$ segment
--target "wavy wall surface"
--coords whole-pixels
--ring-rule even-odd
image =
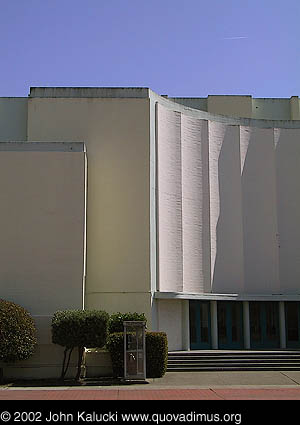
[[[202,119],[170,109],[157,104],[157,154],[159,285],[159,291],[199,293],[212,292],[216,293],[263,294],[298,293],[300,278],[300,252],[299,248],[300,234],[300,193],[298,189],[300,178],[300,130],[284,128],[259,128],[242,125],[234,125]]]

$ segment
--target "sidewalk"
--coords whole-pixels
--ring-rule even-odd
[[[0,400],[225,400],[270,399],[291,399],[300,400],[300,372],[261,372],[229,372],[168,372],[163,378],[147,380],[147,384],[140,384],[109,386],[100,386],[96,383],[76,387],[72,386],[58,387],[28,387],[6,386],[0,387]]]

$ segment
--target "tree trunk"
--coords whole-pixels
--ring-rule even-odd
[[[80,379],[81,371],[82,362],[84,350],[84,347],[78,347],[78,360],[77,371],[76,380],[78,381]]]

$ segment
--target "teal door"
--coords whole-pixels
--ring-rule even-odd
[[[251,348],[256,349],[279,348],[280,344],[279,333],[279,306],[278,302],[249,302],[250,318],[250,338]]]
[[[218,301],[217,307],[218,311],[218,343],[219,349],[241,349],[244,347],[243,338],[243,311],[242,302],[232,301]]]
[[[190,330],[190,345],[191,349],[211,349],[211,332],[210,309],[210,305],[209,301],[190,301],[189,304]]]
[[[300,303],[295,301],[296,302],[285,302],[285,312],[286,334],[286,344],[287,348],[300,348],[300,313],[299,308],[300,310]]]

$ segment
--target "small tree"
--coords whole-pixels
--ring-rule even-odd
[[[67,310],[56,312],[52,319],[52,342],[65,347],[61,375],[61,379],[64,379],[68,369],[72,352],[76,346],[78,349],[78,358],[76,379],[78,380],[80,376],[82,361],[85,346],[92,348],[97,347],[101,348],[106,344],[109,316],[107,312],[95,310]]]
[[[34,352],[35,347],[37,343],[36,334],[36,330],[34,322],[29,312],[19,305],[13,302],[0,299],[0,360],[4,362],[13,362],[28,359]]]

